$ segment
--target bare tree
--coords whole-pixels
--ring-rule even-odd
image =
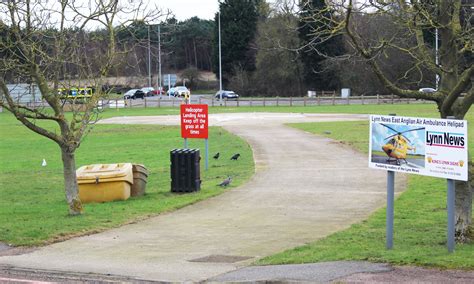
[[[329,18],[325,18],[325,11],[319,11],[316,16],[307,20],[329,23],[326,29],[314,31],[312,35],[316,42],[322,42],[338,34],[345,34],[354,52],[352,56],[357,56],[365,61],[388,91],[402,97],[430,100],[436,103],[441,117],[454,116],[461,120],[471,107],[474,101],[474,76],[473,53],[474,39],[473,34],[474,14],[472,1],[460,0],[412,0],[408,1],[400,0],[371,0],[364,2],[351,0],[343,1],[337,1],[327,0],[329,8],[338,11]],[[472,188],[468,182],[456,182],[456,239],[460,242],[467,241],[472,212]],[[403,73],[399,74],[400,78],[391,77],[386,68],[382,68],[378,59],[389,55],[391,50],[402,52],[411,62]],[[438,74],[439,81],[432,80],[432,86],[438,86],[435,92],[427,93],[407,88],[400,82],[410,74],[417,73],[421,81],[426,72],[433,74]],[[360,19],[361,18],[368,22],[382,18],[390,20],[396,28],[391,34],[381,33],[379,37],[368,37],[363,34]],[[439,53],[435,54],[434,44],[430,44],[428,40],[435,33],[439,33]],[[470,181],[473,177],[473,168],[470,164]]]
[[[285,96],[298,96],[302,94],[302,72],[303,66],[295,49],[299,47],[298,30],[298,19],[294,14],[294,10],[293,1],[285,0],[280,0],[275,2],[272,8],[270,9],[267,17],[259,21],[256,42],[257,51],[256,60],[256,70],[254,74],[255,85],[258,89],[259,94],[268,95],[282,94]]]
[[[0,65],[0,105],[9,111],[24,125],[31,130],[56,142],[61,149],[63,165],[66,197],[70,215],[82,214],[83,207],[78,195],[78,188],[76,177],[75,152],[92,124],[98,120],[97,102],[106,96],[101,87],[105,77],[116,62],[116,58],[119,53],[116,47],[116,30],[118,26],[125,25],[133,18],[149,16],[144,11],[152,12],[140,2],[128,1],[122,5],[118,0],[74,1],[70,0],[52,1],[23,1],[9,0],[0,2],[0,54],[2,58]],[[8,85],[13,81],[21,81],[33,83],[37,86],[45,103],[43,107],[34,107],[18,103]],[[51,121],[55,123],[55,128],[47,127],[39,121]]]

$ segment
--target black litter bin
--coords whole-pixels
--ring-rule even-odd
[[[199,149],[174,149],[170,152],[171,170],[171,192],[181,193],[194,192],[199,191],[201,183],[200,174],[200,153]]]

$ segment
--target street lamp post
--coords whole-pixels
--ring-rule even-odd
[[[435,31],[435,62],[437,68],[439,66],[439,62],[438,39],[438,28],[436,28]],[[438,90],[439,84],[439,80],[440,78],[438,72],[436,73],[435,82],[435,88],[437,92]]]
[[[151,72],[151,50],[150,33],[150,25],[148,25],[148,86],[150,87],[152,85]]]
[[[160,24],[158,24],[158,52],[159,70],[159,74],[158,79],[159,77],[158,84],[160,93],[160,97],[161,97],[162,87],[162,78],[161,61],[161,35]]]
[[[220,105],[222,105],[222,71],[221,52],[221,32],[220,13],[220,8],[219,6],[218,19],[218,38],[219,60],[219,87],[220,101]]]

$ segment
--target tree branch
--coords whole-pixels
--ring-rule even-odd
[[[464,70],[455,86],[449,93],[442,105],[441,111],[444,113],[448,113],[451,108],[456,101],[464,90],[470,85],[468,84],[472,84],[472,78],[474,75],[474,65],[471,65],[468,69]],[[472,87],[471,90],[472,92]]]
[[[468,112],[470,108],[474,103],[474,85],[473,85],[464,98],[459,112],[459,117],[464,117],[467,112]]]
[[[25,115],[21,112],[19,107],[13,100],[10,95],[6,84],[2,77],[0,80],[0,89],[2,92],[4,97],[7,101],[7,106],[3,103],[1,104],[16,117],[16,119],[23,123],[27,127],[31,130],[54,141],[60,145],[64,145],[64,142],[60,136],[45,129],[40,127],[28,120],[29,116]]]

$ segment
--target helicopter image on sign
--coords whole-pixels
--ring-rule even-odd
[[[424,127],[422,128],[411,129],[404,131],[400,132],[389,126],[385,124],[381,123],[379,124],[383,126],[396,133],[385,138],[385,140],[388,140],[386,144],[382,146],[382,149],[388,157],[387,163],[395,162],[399,166],[402,159],[407,165],[408,163],[406,159],[408,150],[417,151],[415,146],[412,147],[409,143],[411,143],[410,139],[403,135],[404,133],[421,130],[425,129]]]

